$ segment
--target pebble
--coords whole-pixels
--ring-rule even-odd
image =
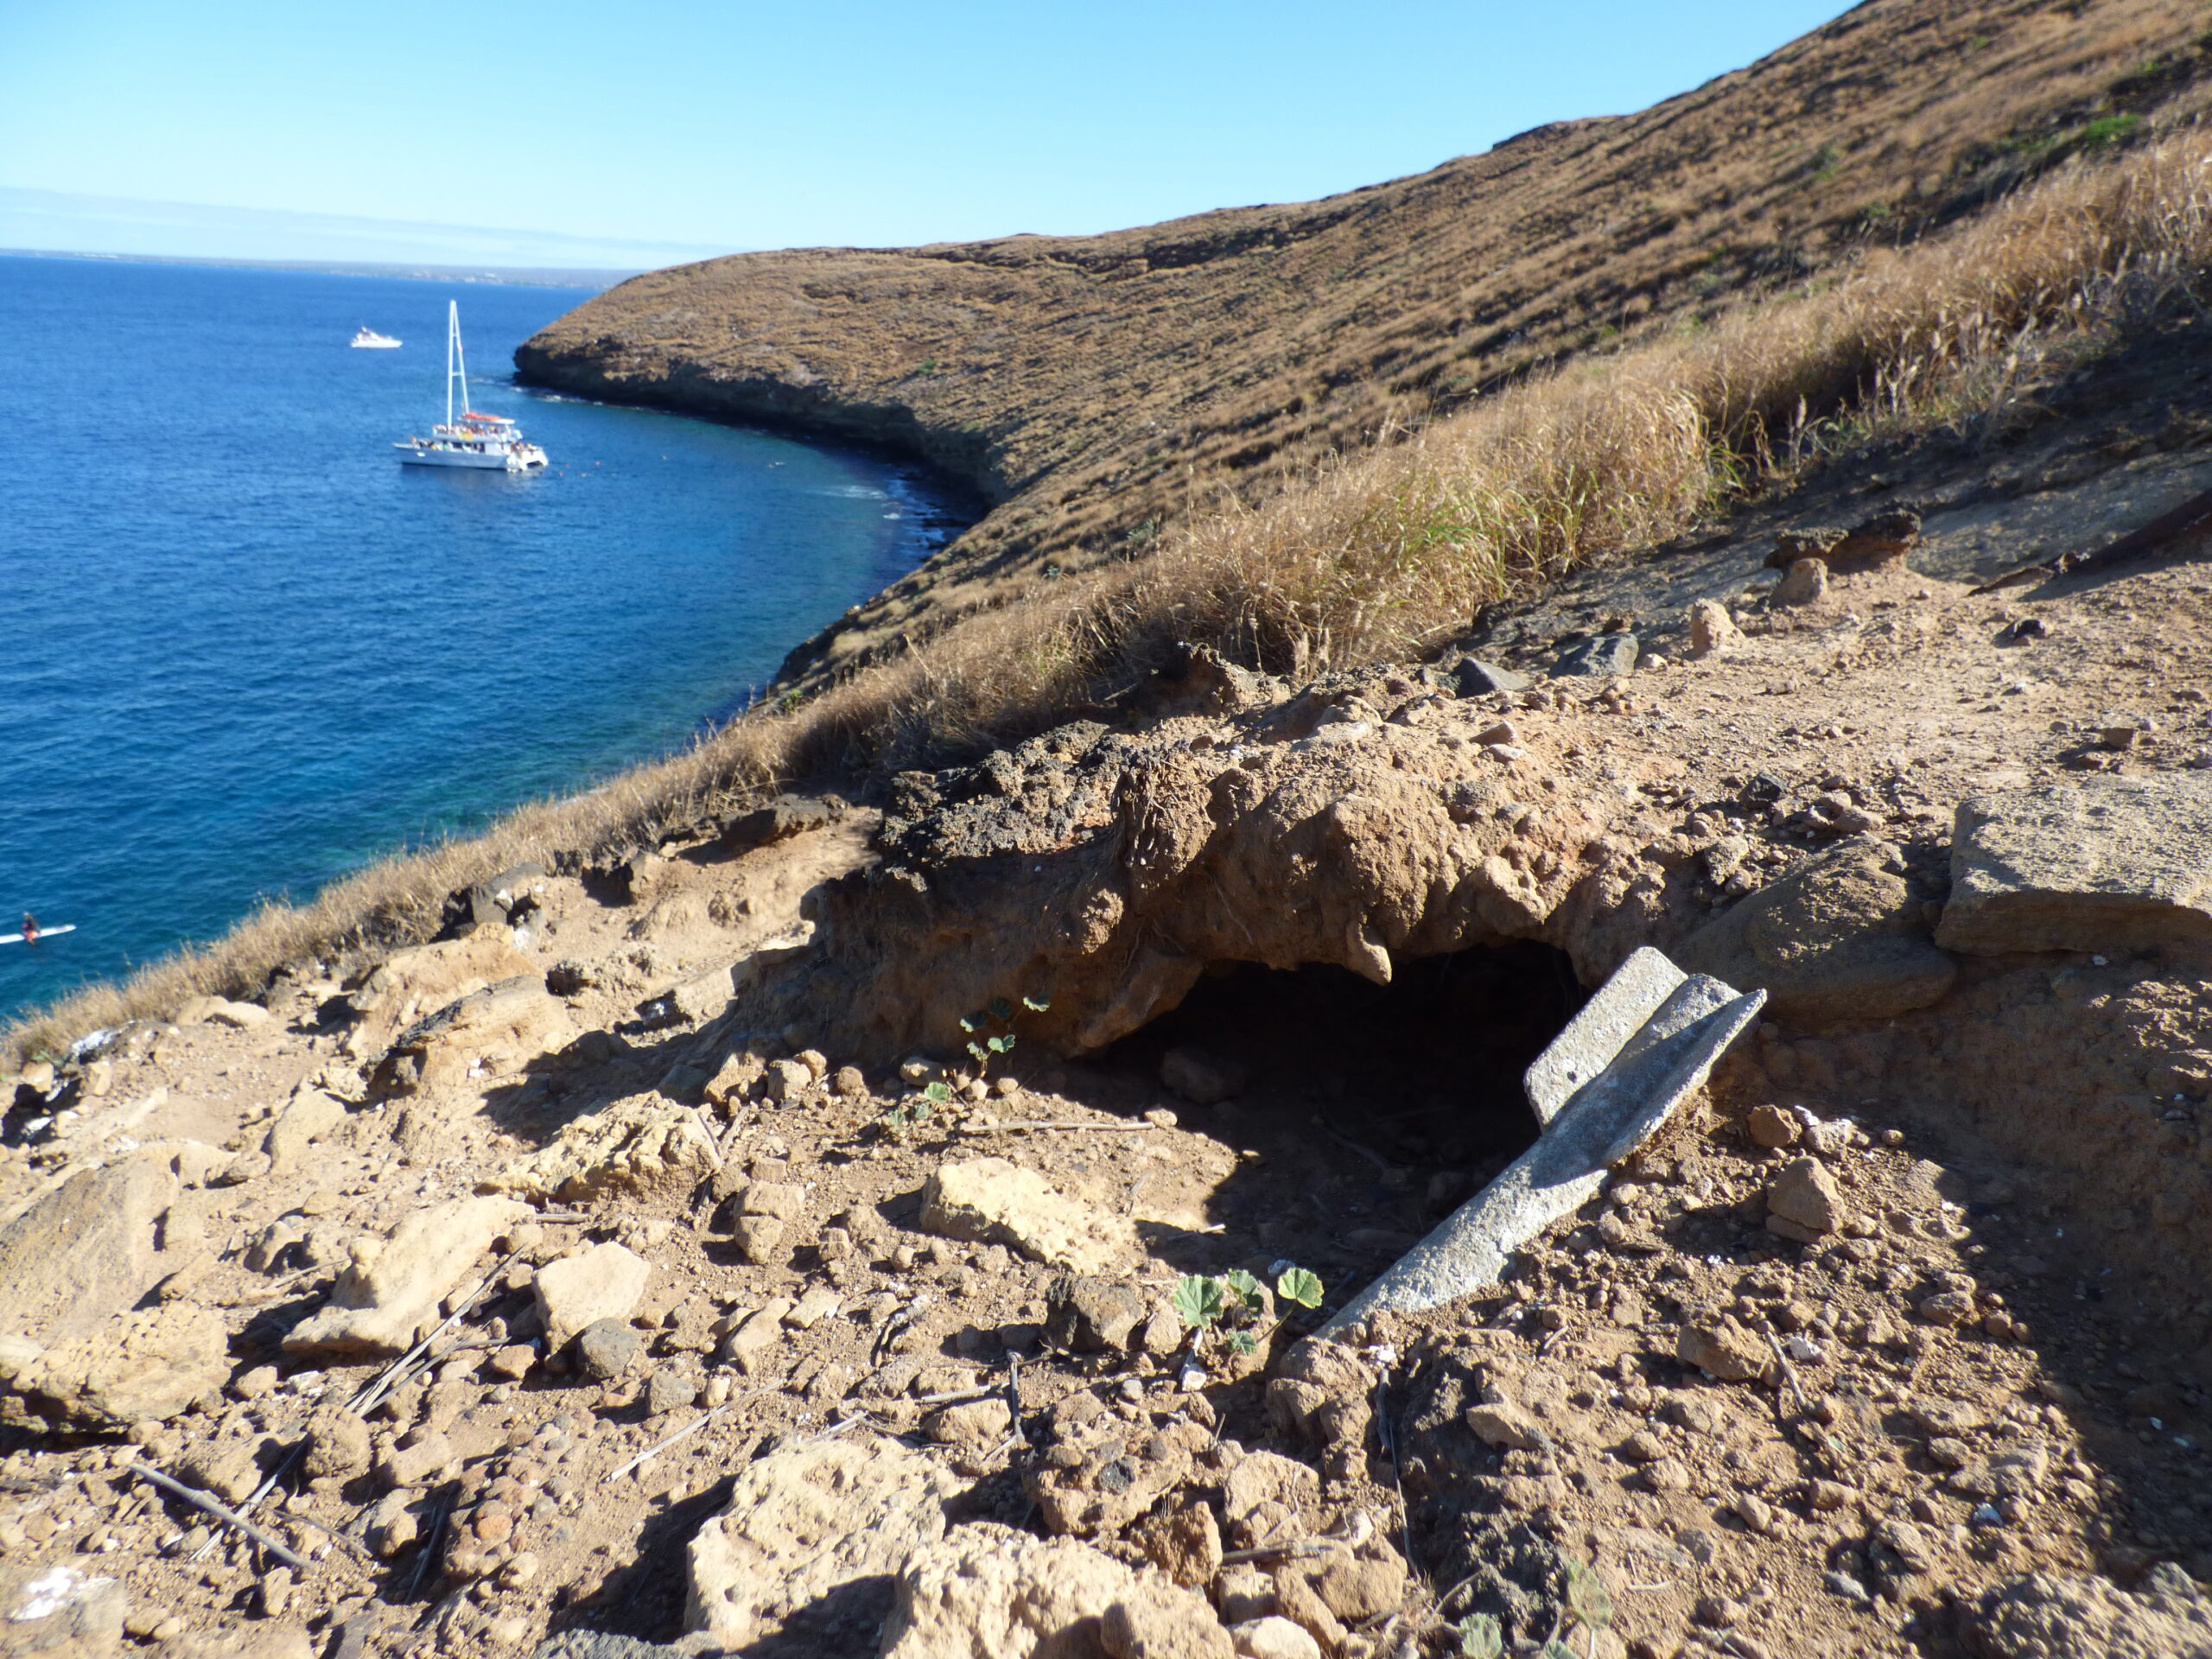
[[[1763,1104],[1754,1109],[1747,1119],[1746,1130],[1754,1145],[1770,1150],[1784,1149],[1796,1145],[1802,1133],[1802,1124],[1796,1116],[1771,1104]]]
[[[1730,1598],[1717,1596],[1705,1596],[1696,1602],[1694,1616],[1697,1623],[1716,1629],[1730,1629],[1741,1621],[1745,1610],[1742,1604]]]
[[[648,1415],[658,1416],[690,1405],[697,1396],[699,1390],[696,1377],[673,1366],[662,1366],[652,1373],[646,1391]]]
[[[1976,1310],[1974,1297],[1970,1292],[1955,1290],[1940,1293],[1920,1301],[1916,1310],[1923,1319],[1932,1324],[1954,1326],[1961,1325],[1974,1316]]]
[[[1857,1579],[1841,1572],[1831,1570],[1823,1574],[1823,1583],[1831,1592],[1846,1600],[1859,1605],[1871,1605],[1872,1599],[1864,1584]]]
[[[599,1320],[586,1327],[577,1338],[576,1351],[579,1366],[585,1375],[597,1381],[612,1381],[627,1369],[640,1351],[641,1341],[639,1334],[623,1319],[608,1319]]]
[[[251,1400],[264,1397],[276,1390],[281,1382],[281,1375],[273,1365],[262,1365],[250,1370],[239,1376],[232,1385],[232,1391],[239,1400]]]

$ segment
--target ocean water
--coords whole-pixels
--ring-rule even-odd
[[[0,946],[0,1018],[226,928],[265,897],[303,898],[384,852],[481,824],[518,802],[572,791],[675,749],[741,707],[792,645],[916,563],[960,525],[959,508],[918,471],[885,458],[723,425],[531,393],[511,382],[513,346],[586,296],[575,290],[43,258],[0,257],[0,924],[26,910],[79,931],[36,947]],[[402,467],[391,444],[441,418],[447,300],[459,299],[476,407],[515,416],[552,464],[527,477]],[[397,352],[349,349],[361,324],[404,340]]]

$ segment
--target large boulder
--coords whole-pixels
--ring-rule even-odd
[[[0,1332],[41,1339],[86,1331],[138,1301],[161,1278],[181,1264],[162,1249],[162,1218],[181,1194],[181,1185],[165,1160],[148,1156],[78,1173],[39,1199],[0,1232]]]
[[[1944,949],[1981,956],[2062,950],[2111,951],[2212,944],[2212,774],[2190,772],[2092,780],[2075,786],[2049,785],[1970,797],[1957,810],[1953,849],[1953,890],[1935,935]]]
[[[487,1196],[458,1199],[416,1211],[402,1221],[387,1239],[366,1239],[354,1243],[352,1263],[340,1274],[328,1305],[285,1336],[285,1351],[370,1357],[403,1353],[415,1342],[419,1326],[435,1320],[440,1305],[503,1232],[531,1213],[525,1205],[509,1198]]]
[[[294,1096],[272,1126],[264,1140],[264,1149],[270,1156],[271,1173],[289,1173],[306,1165],[313,1146],[326,1140],[344,1124],[347,1114],[344,1102],[321,1090],[303,1090]]]
[[[892,1576],[916,1550],[944,1536],[946,1504],[962,1485],[944,1466],[889,1440],[823,1440],[774,1452],[748,1465],[738,1476],[728,1504],[697,1532],[690,1545],[687,1626],[734,1649],[774,1632],[791,1613],[833,1597],[872,1625],[891,1605]]]
[[[219,1390],[228,1373],[227,1332],[219,1314],[186,1304],[165,1303],[113,1318],[99,1328],[45,1347],[22,1338],[0,1338],[0,1387],[10,1394],[3,1416],[114,1431],[148,1420],[166,1421]]]
[[[730,818],[721,827],[723,846],[731,852],[744,852],[830,824],[840,816],[838,809],[820,798],[782,795],[766,804]]]
[[[1133,1569],[1087,1545],[1064,1539],[1043,1540],[993,1523],[963,1527],[912,1554],[898,1577],[896,1602],[882,1631],[884,1659],[1234,1659],[1234,1642],[1205,1599],[1154,1571]]]
[[[531,962],[500,932],[490,930],[463,938],[397,950],[350,983],[348,1001],[353,1008],[377,1028],[390,1033],[489,984],[510,980],[535,971]]]
[[[543,978],[533,971],[477,990],[401,1031],[374,1071],[372,1086],[385,1096],[406,1095],[456,1085],[476,1075],[508,1076],[567,1042],[575,1033],[564,1004],[547,991]]]
[[[1941,1001],[1956,980],[1956,963],[1929,940],[1920,907],[1924,901],[1904,874],[1897,849],[1880,841],[1861,840],[1840,845],[1742,900],[1691,936],[1675,954],[1681,966],[1744,988],[1766,989],[1771,1014],[1803,1026],[1882,1020]]]

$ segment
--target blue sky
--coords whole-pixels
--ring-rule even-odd
[[[1836,0],[1369,0],[1016,4],[994,0],[813,0],[778,7],[683,0],[458,5],[250,4],[222,0],[0,0],[0,245],[213,256],[639,266],[734,249],[830,244],[889,245],[1010,233],[1100,231],[1218,207],[1308,198],[1420,170],[1546,120],[1637,109],[1755,59],[1846,9]],[[183,213],[148,204],[195,204],[220,213]]]

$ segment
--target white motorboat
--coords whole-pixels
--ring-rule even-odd
[[[510,418],[471,410],[458,318],[457,302],[449,302],[445,422],[434,427],[429,438],[414,436],[397,444],[402,464],[517,473],[545,467],[548,459],[540,447],[524,442],[517,423]],[[454,396],[456,381],[460,388],[460,413],[456,418]]]
[[[398,339],[379,334],[364,325],[351,340],[350,344],[353,348],[380,349],[397,349],[404,343]]]

